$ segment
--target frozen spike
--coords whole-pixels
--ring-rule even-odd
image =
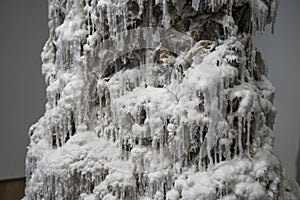
[[[198,11],[198,7],[199,7],[200,0],[193,0],[192,3],[192,7],[197,11]]]
[[[238,115],[238,146],[239,154],[239,158],[242,158],[243,154],[243,147],[242,143],[243,127],[243,117],[240,115]]]
[[[162,21],[163,21],[162,23],[165,29],[166,28],[170,28],[170,17],[168,9],[169,9],[168,6],[168,0],[163,0],[163,14]]]
[[[222,160],[223,150],[222,152],[222,147],[219,143],[219,147],[218,145],[219,153],[218,151],[219,155],[219,162],[223,161]]]
[[[250,133],[251,129],[251,124],[252,116],[250,111],[247,116],[247,139],[246,143],[247,147],[247,155],[250,159],[250,137],[251,131]]]

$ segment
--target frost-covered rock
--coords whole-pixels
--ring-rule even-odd
[[[26,160],[27,178],[25,199],[131,199],[167,199],[171,200],[212,199],[234,200],[247,199],[254,200],[263,199],[299,199],[300,194],[298,185],[287,176],[273,150],[273,136],[272,129],[276,112],[273,103],[275,89],[266,77],[267,70],[261,55],[253,45],[253,36],[256,31],[263,31],[266,24],[274,24],[277,5],[275,0],[90,0],[49,0],[49,23],[50,35],[42,54],[42,69],[47,85],[47,100],[45,115],[29,129],[30,141]]]

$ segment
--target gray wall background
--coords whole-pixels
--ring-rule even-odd
[[[47,17],[47,0],[0,0],[0,87],[1,91],[0,96],[0,180],[19,177],[23,177],[25,173],[25,159],[26,147],[29,141],[27,133],[29,126],[37,121],[44,111],[45,97],[45,87],[44,80],[41,74],[41,64],[40,55],[42,47],[48,36]],[[277,94],[275,104],[278,110],[278,113],[274,129],[275,137],[275,148],[284,166],[292,177],[296,177],[296,163],[300,139],[300,108],[297,103],[300,102],[300,65],[298,59],[300,59],[300,11],[300,0],[281,0],[280,2],[275,34],[271,35],[269,31],[257,36],[257,46],[262,52],[267,61],[269,68],[269,77],[277,89]]]
[[[269,78],[275,87],[276,91],[275,108],[276,106],[278,112],[274,127],[275,143],[275,150],[281,161],[291,177],[296,177],[296,172],[300,170],[300,163],[296,164],[297,159],[300,155],[300,151],[299,147],[300,141],[300,88],[300,35],[300,0],[279,0],[279,7],[274,36],[270,32],[270,28],[262,35],[257,35],[256,46],[261,50],[269,69]]]

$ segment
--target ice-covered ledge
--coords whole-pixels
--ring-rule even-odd
[[[49,23],[50,35],[42,54],[43,64],[42,69],[47,85],[47,101],[45,114],[29,131],[31,141],[27,155],[27,182],[25,199],[210,199],[299,199],[299,187],[286,176],[273,150],[273,137],[272,128],[276,112],[273,106],[274,88],[267,78],[267,71],[262,58],[253,45],[253,34],[257,31],[263,31],[266,24],[275,22],[276,1],[245,0],[193,1],[142,0],[138,1],[86,0],[65,1],[49,0]]]

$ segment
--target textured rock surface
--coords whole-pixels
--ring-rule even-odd
[[[261,55],[253,46],[253,36],[255,32],[264,30],[265,25],[274,23],[277,5],[274,0],[195,0],[191,1],[179,0],[49,0],[49,20],[50,35],[42,54],[43,65],[42,69],[47,85],[47,101],[45,114],[29,131],[31,140],[26,159],[27,174],[26,199],[227,199],[299,199],[299,187],[287,176],[273,150],[273,137],[272,128],[276,112],[273,106],[274,88],[266,78],[267,70]]]

